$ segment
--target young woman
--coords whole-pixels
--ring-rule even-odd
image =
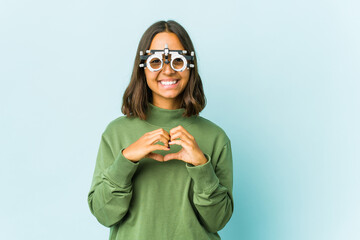
[[[197,66],[196,56],[192,42],[185,29],[175,21],[159,21],[150,26],[143,35],[139,44],[130,83],[124,94],[122,109],[124,116],[119,117],[109,123],[102,135],[91,187],[88,197],[88,203],[92,213],[102,225],[110,227],[110,239],[143,240],[188,240],[221,239],[217,232],[222,229],[231,218],[234,207],[232,191],[233,183],[233,171],[231,145],[230,140],[224,131],[214,123],[200,116],[199,112],[205,107],[205,97]]]

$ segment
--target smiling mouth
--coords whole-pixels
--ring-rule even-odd
[[[161,85],[168,86],[175,85],[180,81],[177,79],[175,80],[161,80],[159,81]]]

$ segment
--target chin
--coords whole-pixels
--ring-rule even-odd
[[[175,99],[180,95],[160,95],[164,98],[169,99]]]

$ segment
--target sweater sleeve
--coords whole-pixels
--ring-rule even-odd
[[[186,166],[190,176],[194,182],[193,191],[194,189],[193,202],[200,216],[199,217],[202,224],[208,231],[214,233],[222,229],[230,219],[232,215],[234,206],[232,193],[233,181],[233,168],[231,146],[230,141],[222,147],[215,170],[211,163],[212,159],[207,153],[204,153],[208,161],[207,163],[198,166],[194,166],[187,163]]]
[[[135,163],[125,158],[122,152],[125,148],[121,148],[118,154],[114,156],[111,147],[103,134],[100,144],[90,191],[88,194],[88,204],[91,212],[102,225],[109,227],[117,223],[126,215],[132,196],[132,183],[131,179],[140,163]]]

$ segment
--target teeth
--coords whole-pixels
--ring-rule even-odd
[[[176,83],[178,81],[176,80],[174,81],[161,81],[161,84],[166,85],[171,85]]]

